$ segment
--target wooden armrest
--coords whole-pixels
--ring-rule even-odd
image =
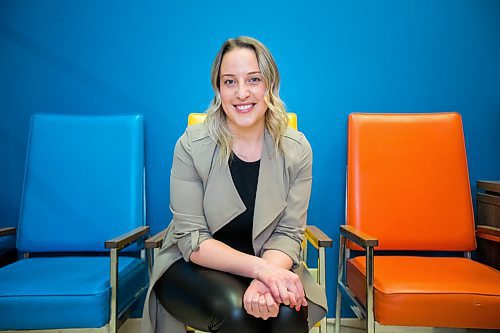
[[[488,192],[500,193],[500,181],[488,181],[478,180],[476,184],[477,188],[484,190]]]
[[[311,225],[306,227],[305,234],[307,240],[317,249],[320,247],[332,247],[332,239],[329,237],[321,230],[317,227]]]
[[[477,193],[476,196],[477,201],[493,205],[500,206],[500,196],[490,195],[492,194]]]
[[[491,226],[485,225],[478,225],[476,231],[476,236],[479,238],[486,239],[491,241],[500,242],[500,228],[498,227]]]
[[[0,236],[15,235],[16,233],[16,228],[14,227],[3,227],[5,228],[0,228]]]
[[[148,248],[159,248],[162,246],[164,237],[165,237],[166,229],[164,229],[151,237],[145,240],[145,247]]]
[[[348,225],[340,225],[340,232],[351,241],[364,248],[369,247],[373,247],[378,246],[378,239],[364,233],[352,226]]]
[[[149,232],[149,226],[141,226],[127,233],[112,239],[105,242],[105,248],[110,249],[116,249],[120,250],[128,246],[133,243],[142,236]]]

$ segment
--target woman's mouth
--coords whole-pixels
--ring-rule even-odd
[[[251,103],[245,103],[247,104],[242,104],[234,105],[238,112],[242,112],[243,113],[248,112],[252,109],[255,104]]]

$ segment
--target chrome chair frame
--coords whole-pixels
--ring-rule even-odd
[[[350,308],[355,312],[357,317],[366,320],[366,327],[367,333],[375,333],[375,324],[373,308],[373,287],[374,265],[374,247],[378,246],[378,239],[365,234],[349,225],[342,225],[340,228],[340,238],[339,253],[338,272],[337,291],[336,308],[335,333],[339,333],[341,324],[341,314],[342,292],[346,295],[355,306]],[[366,265],[367,269],[366,276],[366,286],[367,290],[366,299],[366,308],[356,299],[354,295],[348,287],[345,280],[345,269],[350,250],[346,248],[347,239],[364,248],[366,257]]]

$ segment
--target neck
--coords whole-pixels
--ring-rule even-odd
[[[255,128],[247,129],[238,129],[238,131],[233,131],[234,138],[234,142],[239,141],[243,142],[246,144],[251,144],[260,143],[262,140],[264,133],[264,127],[256,129]]]
[[[263,127],[259,130],[252,129],[247,131],[239,131],[235,133],[233,132],[234,135],[232,145],[232,151],[241,159],[248,162],[256,161],[261,158],[262,149],[264,137],[264,129]]]

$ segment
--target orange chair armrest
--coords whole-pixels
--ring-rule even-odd
[[[3,228],[0,228],[0,236],[4,236],[17,234],[16,233],[16,228],[14,227],[7,227]]]
[[[164,237],[165,237],[166,231],[166,229],[165,229],[161,231],[152,236],[145,241],[145,247],[148,248],[159,248],[162,246]]]
[[[378,239],[367,234],[359,230],[352,226],[348,225],[341,225],[340,230],[341,234],[351,241],[360,246],[364,248],[378,246]]]
[[[332,239],[325,234],[322,230],[315,226],[311,225],[310,225],[308,226],[307,226],[305,231],[305,235],[308,241],[317,249],[320,247],[332,247]]]
[[[500,242],[500,228],[492,226],[482,225],[478,225],[476,231],[476,236],[479,238],[486,239],[491,241]]]

